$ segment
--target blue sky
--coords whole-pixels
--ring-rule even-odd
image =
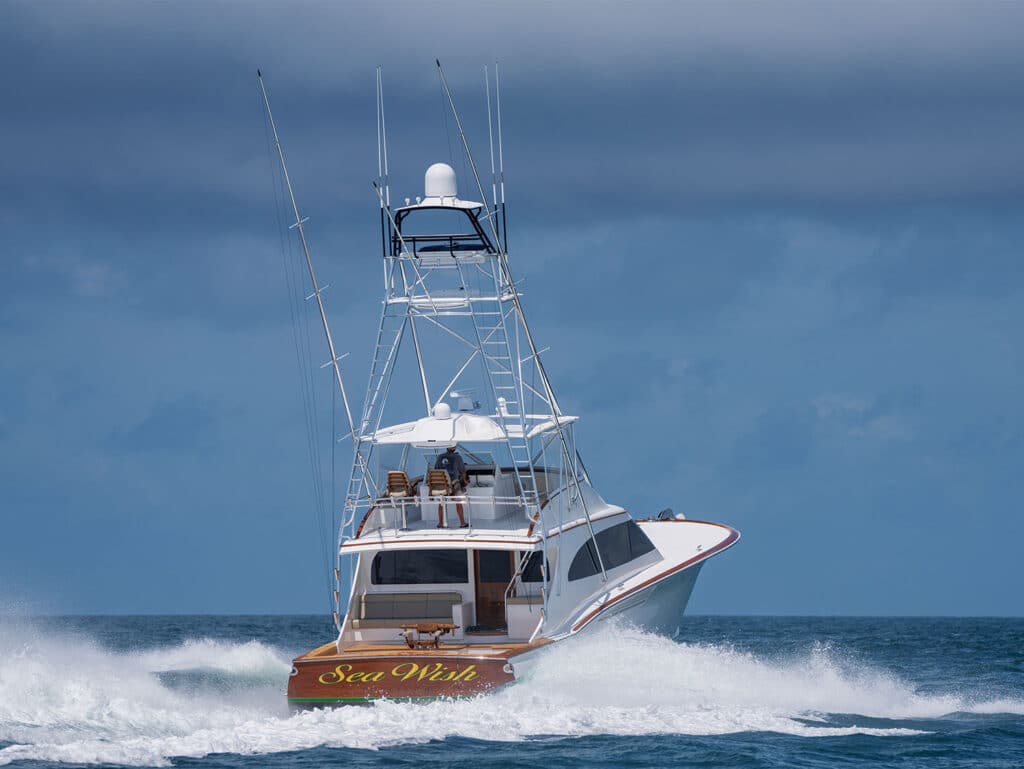
[[[584,415],[577,440],[603,495],[642,515],[667,507],[739,527],[742,543],[705,568],[690,607],[694,613],[881,614],[1024,614],[1019,546],[1022,537],[1024,244],[1024,6],[1004,3],[551,5],[323,5],[5,3],[0,8],[0,148],[0,517],[0,607],[49,612],[315,612],[327,609],[267,146],[254,70],[264,69],[311,239],[350,381],[363,381],[378,305],[374,66],[384,65],[395,194],[420,195],[424,167],[450,157],[433,59],[441,57],[481,158],[486,154],[481,65],[501,59],[512,267],[526,282],[526,308],[564,408]]]

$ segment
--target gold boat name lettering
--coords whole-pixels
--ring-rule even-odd
[[[413,662],[405,662],[397,665],[389,671],[353,671],[350,663],[339,664],[334,670],[321,674],[318,679],[321,684],[329,685],[345,683],[370,683],[382,681],[388,674],[402,681],[414,680],[438,683],[450,683],[460,681],[471,681],[478,677],[473,664],[460,671],[446,666],[440,662],[421,664]]]

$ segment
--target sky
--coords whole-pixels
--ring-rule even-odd
[[[524,286],[524,306],[564,410],[581,414],[577,442],[599,491],[640,518],[664,508],[738,527],[744,538],[704,567],[688,611],[697,614],[1023,615],[1024,381],[1024,207],[1024,5],[1011,3],[407,4],[29,3],[0,3],[0,463],[0,613],[312,613],[328,611],[273,185],[273,168],[255,74],[264,72],[341,352],[354,390],[364,384],[380,300],[376,176],[375,66],[383,67],[394,195],[422,195],[422,171],[438,160],[466,173],[443,112],[433,59],[443,62],[479,160],[487,157],[482,65],[500,60],[511,264]],[[317,384],[324,419],[331,383],[326,370]]]

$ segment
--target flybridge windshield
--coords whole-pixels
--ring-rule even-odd
[[[413,451],[408,453],[403,460],[403,453],[398,446],[383,446],[377,454],[377,467],[384,474],[397,469],[404,470],[411,481],[425,478],[429,470],[434,469],[440,456],[446,452],[446,447],[438,447]],[[498,464],[492,452],[475,450],[459,445],[457,450],[463,461],[471,478],[471,482],[475,481],[477,475],[494,475]]]
[[[392,236],[392,256],[404,252],[420,254],[478,251],[495,253],[490,239],[481,226],[474,210],[444,206],[432,206],[424,204],[399,210],[394,217],[399,230]]]

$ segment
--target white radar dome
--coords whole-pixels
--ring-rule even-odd
[[[457,187],[455,171],[449,165],[442,163],[435,163],[428,168],[425,174],[425,196],[429,198],[453,198],[457,196]]]
[[[433,408],[433,416],[437,419],[451,419],[452,413],[450,405],[444,402],[440,402]]]

